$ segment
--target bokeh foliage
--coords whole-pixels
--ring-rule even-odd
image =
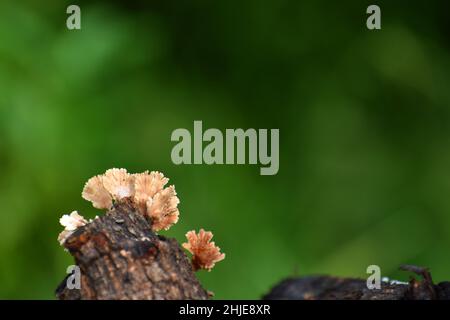
[[[259,298],[272,284],[289,275],[319,273],[364,277],[368,264],[380,264],[383,275],[407,279],[407,275],[395,271],[401,263],[431,266],[435,280],[449,280],[450,210],[450,71],[448,2],[377,1],[382,9],[382,31],[368,31],[365,26],[367,1],[132,1],[78,1],[82,11],[82,31],[70,31],[65,28],[66,7],[73,2],[44,0],[25,1],[1,0],[0,4],[0,298],[52,299],[54,290],[72,259],[56,242],[59,215],[76,209],[89,218],[99,213],[79,196],[85,180],[112,167],[124,167],[135,173],[148,169],[163,171],[175,184],[181,200],[181,221],[165,234],[183,241],[185,231],[202,227],[214,231],[216,240],[228,257],[210,273],[199,273],[203,284],[220,298]],[[258,166],[174,166],[170,159],[170,133],[177,128],[192,128],[193,120],[202,120],[206,128],[280,128],[280,170],[277,176],[260,176]]]

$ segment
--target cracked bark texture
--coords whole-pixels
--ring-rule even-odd
[[[190,262],[176,240],[157,235],[151,231],[149,222],[141,215],[135,211],[131,202],[126,200],[114,206],[108,213],[77,229],[65,242],[64,246],[75,259],[76,265],[80,267],[81,275],[81,289],[68,289],[66,283],[68,276],[63,280],[56,290],[57,298],[66,300],[95,299],[208,299],[208,293],[200,284],[194,273]]]

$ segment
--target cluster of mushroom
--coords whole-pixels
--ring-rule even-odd
[[[83,189],[82,197],[91,202],[95,208],[110,210],[114,202],[127,198],[132,199],[136,210],[151,222],[151,227],[153,231],[167,230],[179,220],[179,212],[178,208],[179,200],[173,185],[165,187],[169,180],[161,173],[156,171],[133,174],[129,174],[126,169],[113,169],[107,170],[104,174],[95,176],[88,180]],[[192,254],[192,262],[194,270],[203,269],[210,271],[214,266],[216,262],[223,260],[225,256],[211,240],[213,236],[211,232],[207,232],[201,229],[198,234],[194,231],[189,231],[186,235],[188,242],[182,246]],[[62,246],[67,238],[78,228],[91,222],[82,217],[76,210],[70,214],[61,216],[60,222],[65,228],[57,238]]]

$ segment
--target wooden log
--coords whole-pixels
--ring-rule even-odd
[[[81,289],[68,289],[65,278],[56,290],[56,296],[60,299],[203,299],[208,299],[208,292],[203,289],[195,275],[191,264],[184,252],[176,240],[157,235],[151,231],[149,222],[141,214],[137,213],[130,200],[115,204],[111,210],[84,226],[79,228],[67,238],[64,246],[75,259],[76,265],[81,269]]]
[[[412,277],[409,283],[387,282],[381,282],[381,289],[368,289],[366,280],[350,278],[343,278],[328,276],[311,276],[296,278],[289,278],[282,281],[271,289],[263,298],[269,300],[450,300],[450,282],[442,282],[436,285],[433,282],[428,269],[414,266],[402,266],[401,269],[407,271],[411,271],[420,275],[424,279],[420,281]]]

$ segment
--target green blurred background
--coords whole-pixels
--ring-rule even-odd
[[[227,256],[211,273],[199,272],[201,282],[219,298],[258,298],[286,276],[322,273],[345,276],[365,277],[367,265],[379,264],[383,275],[405,280],[410,276],[396,270],[401,263],[430,266],[436,281],[449,280],[450,210],[450,10],[449,1],[299,1],[295,0],[259,1],[59,1],[54,0],[2,1],[0,10],[0,298],[53,299],[55,289],[73,260],[57,243],[60,216],[75,209],[88,218],[100,213],[80,197],[86,179],[111,167],[125,167],[131,172],[161,170],[175,183],[180,199],[181,222],[164,234],[183,241],[186,230],[203,228],[214,231],[215,239]],[[177,128],[193,128],[193,120],[203,120],[203,128],[280,128],[280,170],[276,176],[260,176],[258,165],[172,165],[170,132]],[[369,31],[366,27],[366,7],[374,2],[382,8],[382,31]],[[78,4],[81,8],[82,30],[66,30],[67,5]]]

